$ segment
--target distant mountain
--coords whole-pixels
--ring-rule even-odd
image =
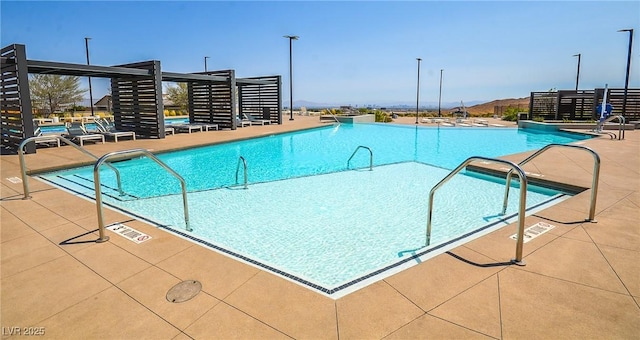
[[[494,100],[489,102],[484,103],[466,107],[466,109],[470,114],[474,115],[478,115],[488,113],[494,113],[494,108],[497,106],[507,107],[507,106],[524,108],[528,109],[530,100],[528,96],[523,98],[514,98]]]
[[[340,103],[336,102],[332,103],[322,103],[303,100],[294,100],[294,108],[298,108],[303,106],[307,108],[333,108],[350,105],[356,107],[372,107],[379,108],[384,107],[384,108],[407,109],[415,109],[415,103],[397,102],[385,102],[366,104],[364,105],[348,103]],[[438,102],[425,102],[420,104],[420,109],[438,109]],[[444,102],[440,104],[442,109],[448,109],[460,106],[460,102]],[[475,101],[465,102],[465,106],[471,106],[482,103],[484,101],[476,100]],[[282,104],[288,107],[288,101]]]

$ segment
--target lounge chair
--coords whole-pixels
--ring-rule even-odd
[[[238,115],[236,118],[237,124],[238,127],[242,127],[249,126],[251,125],[251,121],[243,119],[240,119]]]
[[[191,133],[194,131],[203,131],[203,127],[201,125],[187,124],[171,124],[171,128],[172,126],[176,132],[186,132]]]
[[[42,144],[48,146],[55,143],[59,148],[60,146],[60,140],[56,137],[58,136],[48,136],[43,134],[39,126],[35,120],[34,123],[34,137],[42,137],[37,140],[35,140],[36,146],[40,144]]]
[[[67,132],[66,138],[68,136],[71,140],[80,144],[80,146],[83,146],[85,140],[93,140],[95,141],[100,140],[104,145],[105,141],[105,136],[102,134],[98,134],[88,133],[85,129],[81,123],[73,122],[66,126]]]
[[[258,119],[254,118],[251,114],[247,114],[243,113],[243,114],[250,123],[252,125],[260,125],[271,124],[271,121],[269,120]]]
[[[136,140],[136,136],[134,131],[118,131],[115,126],[112,122],[105,119],[97,118],[94,121],[98,129],[98,133],[102,134],[107,137],[113,137],[115,142],[118,142],[118,138],[125,137],[130,137],[134,140]]]
[[[214,129],[217,131],[218,130],[219,130],[218,124],[206,123],[193,123],[190,125],[200,126],[204,131],[208,131]]]

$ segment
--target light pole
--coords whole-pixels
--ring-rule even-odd
[[[207,59],[211,57],[205,56],[204,59],[204,68],[205,74],[208,70],[207,69]]]
[[[443,69],[441,69],[440,72],[440,82],[439,95],[438,112],[438,117],[441,117],[441,103],[442,85],[443,73]]]
[[[289,40],[290,60],[289,64],[290,68],[290,120],[294,120],[293,115],[293,89],[292,68],[292,41],[294,40],[298,40],[300,36],[287,35],[283,37],[290,39]]]
[[[632,52],[633,33],[634,29],[624,29],[617,31],[620,32],[629,32],[629,39],[628,52],[626,72],[625,86],[624,90],[623,101],[622,116],[624,117],[626,114],[627,95],[630,71],[631,58]],[[605,104],[604,102],[603,105]]]
[[[418,118],[419,112],[419,97],[420,77],[420,64],[422,59],[420,58],[416,58],[417,62],[417,91],[416,110],[416,120],[415,124],[419,124]]]
[[[577,70],[576,81],[576,85],[575,90],[578,91],[579,85],[579,79],[580,69],[581,55],[580,53],[578,54],[573,55],[575,58],[576,56],[578,57]]]
[[[92,93],[92,87],[91,78],[89,75],[88,80],[89,88],[90,102],[91,116],[94,116],[93,100]],[[90,65],[89,51],[88,42],[91,38],[87,37],[85,37],[85,43],[86,55],[87,65]]]

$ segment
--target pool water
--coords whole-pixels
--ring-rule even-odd
[[[117,195],[114,172],[106,167],[101,168],[104,202],[202,243],[265,268],[273,269],[328,294],[332,294],[377,271],[411,259],[415,254],[424,253],[428,196],[431,188],[461,162],[471,156],[493,157],[540,148],[551,143],[568,143],[583,139],[580,135],[539,133],[513,129],[427,128],[372,124],[355,124],[328,127],[228,143],[159,155],[160,159],[184,177],[187,183],[191,233],[185,231],[179,183],[146,158],[114,163],[121,173],[125,196]],[[432,247],[442,246],[464,234],[505,225],[499,220],[505,184],[493,179],[468,173],[455,177],[437,192],[434,203]],[[94,199],[92,167],[43,174],[41,178]],[[527,208],[537,207],[567,197],[560,192],[530,186],[527,196]],[[235,180],[239,156],[247,160],[249,188],[245,190]],[[506,215],[514,215],[517,209],[518,190],[515,184]],[[347,161],[360,144],[372,149],[374,169],[369,171],[369,151],[359,149],[347,168]],[[241,166],[237,176],[241,185],[243,175]]]

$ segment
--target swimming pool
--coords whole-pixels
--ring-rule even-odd
[[[187,183],[192,232],[185,232],[179,183],[170,176],[158,171],[159,167],[145,158],[113,163],[121,173],[126,196],[117,196],[114,173],[106,167],[101,170],[105,203],[155,223],[182,236],[280,274],[329,295],[341,292],[381,272],[389,272],[416,262],[416,256],[431,256],[430,249],[444,249],[463,234],[486,232],[506,224],[497,217],[502,207],[503,184],[495,179],[470,173],[456,177],[439,191],[434,207],[432,246],[424,249],[428,193],[433,186],[463,160],[474,155],[493,157],[540,148],[550,143],[568,143],[587,138],[580,135],[539,133],[513,129],[473,129],[431,128],[373,124],[354,124],[308,130],[163,154],[157,156],[184,177]],[[90,198],[94,198],[92,167],[85,167],[41,175],[40,178]],[[567,197],[563,193],[531,186],[527,196],[527,205],[531,210]],[[240,155],[247,160],[249,188],[245,190],[236,185],[236,171]],[[347,169],[347,161],[358,145],[365,145],[373,151],[374,170],[368,171],[369,153],[361,149],[350,162],[352,170]],[[515,214],[518,194],[512,194],[507,216]]]

